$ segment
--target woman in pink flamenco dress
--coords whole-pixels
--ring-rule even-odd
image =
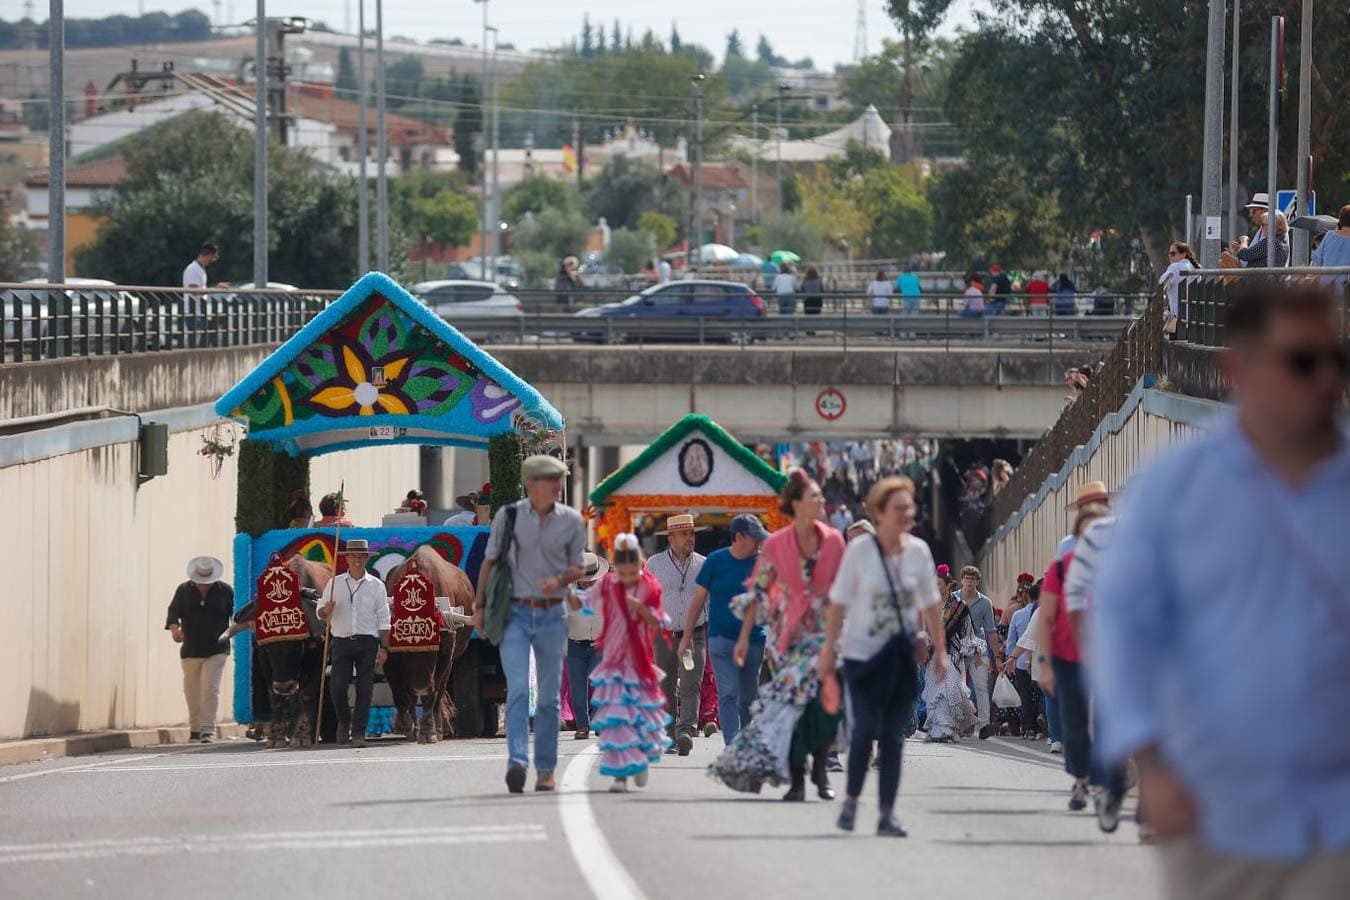
[[[663,672],[654,664],[653,643],[666,616],[661,603],[661,590],[658,581],[643,569],[641,552],[635,535],[621,533],[615,540],[612,569],[599,583],[591,596],[604,615],[604,629],[600,639],[604,660],[592,674],[594,716],[591,724],[598,734],[601,757],[600,773],[615,778],[610,792],[626,792],[629,777],[640,787],[646,786],[650,765],[658,762],[671,743],[666,731],[669,719],[661,686]]]

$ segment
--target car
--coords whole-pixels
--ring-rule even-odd
[[[578,311],[576,317],[586,319],[650,317],[654,318],[727,319],[756,319],[766,316],[765,302],[748,286],[737,282],[693,279],[655,285],[622,301]],[[697,329],[687,332],[662,330],[661,338],[685,340],[697,337]],[[574,340],[599,341],[605,338],[600,332],[574,333]]]
[[[461,263],[451,263],[447,273],[447,280],[493,281],[509,290],[519,289],[525,281],[525,274],[522,265],[509,255],[500,255],[494,258],[495,279],[486,279],[483,274],[485,262],[481,257],[475,256]]]
[[[465,320],[474,321],[489,319],[515,319],[523,316],[523,303],[500,284],[476,280],[449,279],[417,283],[412,286],[411,293],[444,319],[454,324]]]
[[[63,291],[70,304],[70,338],[82,338],[87,321],[91,337],[111,337],[114,330],[123,336],[123,349],[128,349],[136,318],[140,313],[140,300],[135,294],[111,289],[115,287],[114,282],[101,279],[69,277],[63,282],[67,289]],[[0,300],[5,312],[4,340],[8,342],[20,339],[31,340],[56,336],[58,324],[53,318],[57,313],[48,309],[54,290],[11,288],[0,292]],[[44,277],[26,280],[25,285],[42,285],[48,283]]]

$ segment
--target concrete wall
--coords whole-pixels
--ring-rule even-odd
[[[223,558],[230,572],[237,473],[234,458],[227,459],[217,479],[211,477],[208,461],[198,453],[214,414],[201,407],[148,418],[174,421],[168,475],[136,487],[135,419],[103,420],[0,438],[0,543],[6,571],[6,599],[0,606],[0,658],[7,660],[0,684],[0,740],[73,731],[183,723],[186,715],[176,646],[163,630],[166,607],[191,555],[210,554]],[[315,494],[333,490],[344,477],[356,524],[378,524],[383,513],[393,509],[418,478],[418,447],[394,446],[332,454],[315,459],[310,473]],[[221,712],[227,719],[231,709],[232,664],[222,683]]]
[[[1066,509],[1078,486],[1091,481],[1104,481],[1113,492],[1122,489],[1134,472],[1153,455],[1206,430],[1213,417],[1224,409],[1223,403],[1144,388],[1140,383],[1122,409],[1102,422],[1090,443],[1079,447],[1060,472],[1048,479],[1034,495],[1027,497],[1018,513],[1000,527],[986,545],[978,562],[984,576],[985,591],[1000,605],[1015,592],[1017,575],[1023,571],[1042,576],[1058,543],[1072,527],[1072,514]]]

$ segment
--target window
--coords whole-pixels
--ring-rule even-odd
[[[645,298],[654,306],[672,308],[687,305],[691,299],[691,290],[689,285],[675,284],[654,292]]]

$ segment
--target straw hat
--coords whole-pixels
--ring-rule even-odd
[[[1079,486],[1075,492],[1074,499],[1065,507],[1075,510],[1089,503],[1109,503],[1112,495],[1103,481],[1092,481]]]
[[[693,514],[681,514],[668,517],[666,521],[666,528],[655,533],[664,536],[674,533],[688,531],[699,532],[708,530],[704,527],[695,525],[695,520]]]
[[[584,553],[582,582],[591,582],[598,581],[608,572],[610,567],[607,559],[594,553],[588,551]]]
[[[370,554],[368,541],[364,539],[349,539],[343,543],[342,554]]]
[[[192,559],[187,566],[187,576],[194,584],[209,585],[219,582],[224,572],[224,565],[222,561],[214,557],[208,556],[200,556]]]

